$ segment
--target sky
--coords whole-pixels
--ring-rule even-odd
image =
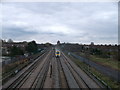
[[[2,7],[2,13],[0,16],[0,20],[2,20],[2,39],[6,40],[10,38],[14,41],[30,41],[34,40],[38,43],[44,43],[49,42],[54,44],[59,40],[62,42],[76,43],[91,44],[89,43],[93,42],[96,44],[114,44],[118,43],[118,3],[116,2],[65,2],[37,2],[13,2],[9,3],[7,2],[5,3],[1,3]]]

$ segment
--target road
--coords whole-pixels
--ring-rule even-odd
[[[74,63],[62,52],[60,58],[56,58],[55,55],[55,51],[52,49],[51,49],[39,57],[31,64],[25,68],[17,74],[6,83],[3,85],[3,89],[9,89],[7,90],[14,88],[27,88],[31,89],[33,88],[35,89],[42,88],[40,89],[45,88],[64,88],[72,89],[76,88],[80,89],[84,88],[89,89],[102,88],[106,88],[103,85],[98,82],[99,81],[94,80],[90,77],[83,71]]]

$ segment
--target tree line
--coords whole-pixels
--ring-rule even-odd
[[[37,53],[38,49],[38,47],[35,41],[31,41],[31,43],[30,41],[26,47],[25,45],[25,51],[21,49],[21,48],[14,45],[14,46],[10,48],[10,56],[15,57],[13,56],[20,55],[24,55],[25,52],[31,54]]]

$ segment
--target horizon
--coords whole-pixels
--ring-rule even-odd
[[[25,40],[21,41],[14,41],[12,38],[13,42],[17,43],[22,42],[29,42],[34,41],[38,44],[42,44],[49,43],[55,45],[53,44],[57,44],[57,40],[56,43],[47,42],[41,43],[34,40],[26,41]],[[59,40],[61,44],[65,43],[68,44],[66,43],[73,44],[80,44],[85,45],[83,44],[90,45],[91,43],[91,42],[89,43],[76,42],[63,42],[62,40],[62,42]],[[93,42],[95,46],[96,45],[118,45],[118,43],[113,44],[111,43],[112,44],[108,43],[110,44],[104,43],[105,44],[99,43],[97,43]],[[5,42],[8,42],[9,39],[8,39],[6,40],[5,41]],[[5,39],[0,39],[3,40],[4,42],[4,40]]]

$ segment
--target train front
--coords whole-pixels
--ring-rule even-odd
[[[56,58],[59,58],[60,56],[60,51],[58,50],[56,50],[55,53]]]

